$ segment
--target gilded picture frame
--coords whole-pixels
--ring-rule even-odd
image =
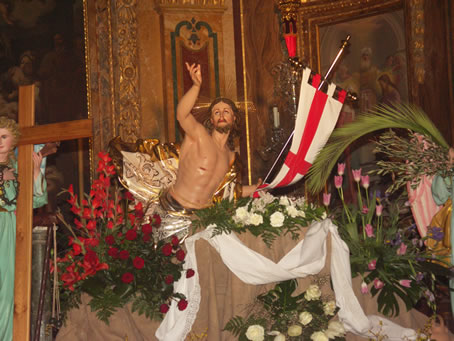
[[[401,58],[403,58],[404,66],[403,76],[405,84],[402,85],[401,93],[402,101],[411,101],[415,79],[410,71],[414,69],[412,51],[409,47],[413,39],[411,32],[411,15],[408,2],[400,0],[370,1],[363,0],[357,1],[350,1],[333,2],[317,1],[302,4],[299,9],[298,16],[298,27],[299,53],[302,59],[307,62],[310,67],[323,75],[334,58],[341,44],[342,39],[334,40],[332,32],[341,27],[351,27],[345,31],[351,31],[350,45],[344,58],[348,60],[350,51],[354,54],[372,45],[379,46],[372,40],[369,45],[364,43],[364,32],[367,28],[363,27],[369,23],[377,24],[378,21],[386,21],[394,32],[390,33],[396,41],[394,51],[388,51],[388,55],[393,54],[398,50]],[[329,49],[323,40],[330,29],[331,31]],[[400,15],[403,19],[400,23],[395,17]],[[357,89],[349,89],[353,92],[357,92]],[[380,63],[384,64],[386,62],[380,59]],[[376,48],[376,52],[384,52]],[[363,35],[360,39],[357,34]],[[368,106],[361,105],[363,109]],[[381,64],[379,69],[383,69]]]

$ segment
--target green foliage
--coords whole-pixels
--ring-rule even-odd
[[[405,206],[406,198],[406,193],[399,197],[391,198],[387,196],[378,199],[375,192],[369,199],[369,176],[363,176],[361,182],[357,180],[357,187],[358,195],[357,204],[345,203],[342,186],[338,187],[338,193],[341,204],[336,206],[331,213],[332,220],[339,228],[339,233],[348,246],[351,254],[350,259],[351,269],[353,277],[359,276],[363,277],[362,292],[377,297],[379,311],[388,316],[395,316],[399,314],[398,297],[404,302],[407,310],[412,309],[421,297],[426,297],[434,312],[436,307],[433,298],[436,278],[447,278],[451,276],[449,265],[443,260],[443,256],[432,250],[428,250],[425,245],[425,241],[430,238],[440,240],[441,236],[440,232],[432,233],[440,228],[431,228],[427,237],[421,239],[415,227],[410,210]]]
[[[298,239],[302,228],[307,226],[314,221],[326,217],[325,207],[316,207],[302,199],[295,200],[284,196],[279,198],[267,193],[260,198],[253,199],[249,198],[243,198],[236,201],[223,200],[218,204],[195,212],[197,218],[193,220],[193,227],[194,231],[208,227],[213,227],[213,236],[223,233],[228,234],[232,232],[240,233],[244,233],[248,231],[257,237],[261,237],[265,244],[270,247],[276,238],[283,235],[290,234],[293,240]]]
[[[307,175],[308,178],[307,183],[309,191],[315,193],[322,191],[337,161],[347,147],[360,138],[370,133],[391,128],[398,128],[407,129],[413,132],[418,133],[444,148],[448,148],[449,146],[438,129],[423,111],[418,107],[408,104],[399,104],[393,106],[379,105],[373,108],[368,112],[360,114],[354,121],[334,130],[327,143],[317,156]]]

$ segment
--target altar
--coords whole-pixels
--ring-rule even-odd
[[[194,247],[197,264],[198,280],[200,284],[200,303],[196,302],[197,290],[188,296],[189,306],[184,315],[175,314],[175,319],[167,323],[161,333],[172,335],[172,323],[176,329],[184,329],[184,323],[194,321],[185,340],[236,340],[233,335],[223,329],[228,321],[235,315],[245,316],[257,296],[271,289],[276,283],[257,285],[245,283],[228,268],[235,268],[234,264],[226,265],[221,256],[224,252],[220,246],[195,235]],[[98,319],[87,304],[89,297],[83,295],[83,302],[80,307],[69,312],[66,322],[57,336],[57,340],[138,340],[158,340],[155,334],[161,322],[147,320],[144,315],[140,316],[126,308],[118,311],[112,316],[108,326]],[[350,322],[354,324],[359,323],[364,317],[361,311],[355,312],[351,310],[354,298],[348,297],[349,287],[336,288],[336,286],[346,286],[341,278],[345,273],[332,274],[333,263],[342,260],[337,256],[332,258],[333,241],[338,244],[337,238],[331,238],[332,233],[330,231],[320,250],[322,254],[326,244],[326,258],[312,260],[301,268],[308,272],[321,268],[317,273],[298,279],[298,292],[302,292],[311,284],[317,283],[320,287],[324,298],[336,299],[337,305],[344,305],[338,315],[344,318],[350,314]],[[279,262],[301,242],[309,230],[304,228],[300,240],[292,240],[289,235],[278,237],[270,248],[260,239],[248,232],[231,236],[234,243],[240,241],[244,246],[274,262]],[[375,335],[387,335],[390,340],[401,340],[406,334],[409,339],[414,339],[414,330],[423,328],[428,317],[415,310],[407,311],[402,303],[400,315],[390,320],[404,328],[393,326],[387,331],[375,331]],[[353,283],[353,292],[363,311],[375,323],[382,318],[378,315],[376,301],[368,294],[360,294],[360,278],[354,278]],[[312,231],[320,227],[334,227],[328,219],[312,226]],[[352,333],[347,333],[346,340],[361,340],[366,339]],[[178,340],[173,336],[166,336],[162,340]],[[386,319],[379,327],[390,326]],[[336,296],[333,290],[330,279],[337,292]],[[333,281],[333,275],[338,278]],[[189,237],[189,249],[191,243]]]

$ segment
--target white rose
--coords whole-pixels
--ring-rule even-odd
[[[253,325],[249,326],[246,332],[246,336],[249,340],[254,341],[263,341],[265,332],[263,327],[259,325]]]
[[[300,197],[296,199],[295,202],[296,206],[300,207],[300,208],[304,207],[304,206],[306,202],[306,201],[305,197]]]
[[[315,332],[310,336],[311,340],[316,341],[329,341],[328,337],[327,336],[324,332],[320,331],[316,331],[318,332]]]
[[[315,285],[310,285],[306,291],[304,296],[306,300],[310,301],[311,300],[316,300],[320,298],[321,294],[321,292],[318,286],[314,284]]]
[[[278,334],[274,339],[274,341],[285,341],[286,339],[285,335],[281,334]]]
[[[284,206],[288,206],[290,205],[289,198],[288,200],[287,196],[281,196],[279,202],[279,204]]]
[[[335,309],[336,309],[336,305],[335,301],[331,301],[324,303],[323,307],[325,315],[334,315]]]
[[[248,223],[253,225],[257,226],[261,224],[263,224],[263,218],[260,214],[254,213],[249,216]]]
[[[291,205],[286,207],[286,210],[290,217],[291,216],[293,218],[297,217],[299,215],[299,211],[293,206],[292,207]]]
[[[331,332],[335,337],[339,337],[344,335],[346,333],[345,329],[343,325],[340,321],[330,321],[328,325],[328,329],[327,331]]]
[[[266,204],[262,199],[257,199],[252,202],[252,207],[255,211],[262,212],[263,212],[264,208],[265,208]]]
[[[239,223],[243,223],[246,222],[249,215],[249,213],[246,207],[244,206],[236,209],[235,215],[234,218],[235,222]]]
[[[293,325],[289,327],[287,332],[289,336],[293,336],[292,337],[301,335],[302,333],[302,327],[298,325]]]
[[[308,324],[312,321],[313,317],[309,312],[303,311],[299,316],[299,321],[302,325],[306,326]]]
[[[264,193],[266,194],[262,194],[261,198],[263,201],[265,205],[266,205],[274,201],[275,199],[275,197],[269,193],[267,192]]]
[[[327,218],[327,214],[326,211],[324,211],[321,217],[321,219],[326,219]]]
[[[270,220],[271,226],[275,227],[279,227],[283,226],[283,223],[285,219],[285,216],[280,212],[275,212],[270,216]]]

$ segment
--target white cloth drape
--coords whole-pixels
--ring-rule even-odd
[[[194,242],[201,238],[206,240],[217,250],[226,266],[245,283],[256,285],[282,281],[294,278],[300,278],[319,273],[323,269],[327,254],[326,237],[331,231],[331,276],[337,305],[340,309],[338,315],[346,330],[358,335],[369,338],[373,338],[373,333],[387,335],[389,340],[416,340],[416,334],[414,330],[401,327],[388,320],[378,316],[366,316],[353,292],[348,247],[340,237],[336,227],[331,220],[327,219],[312,224],[303,239],[286,255],[277,263],[248,248],[233,234],[228,235],[223,234],[212,237],[212,232],[209,228],[188,238],[185,242],[187,249],[186,267],[194,269],[196,273],[193,277],[188,279],[184,276],[175,284],[175,291],[185,294],[189,302],[188,308],[184,311],[178,311],[177,304],[173,303],[157,331],[155,336],[162,341],[168,341],[183,340],[190,331],[196,317],[200,301],[200,288]]]

